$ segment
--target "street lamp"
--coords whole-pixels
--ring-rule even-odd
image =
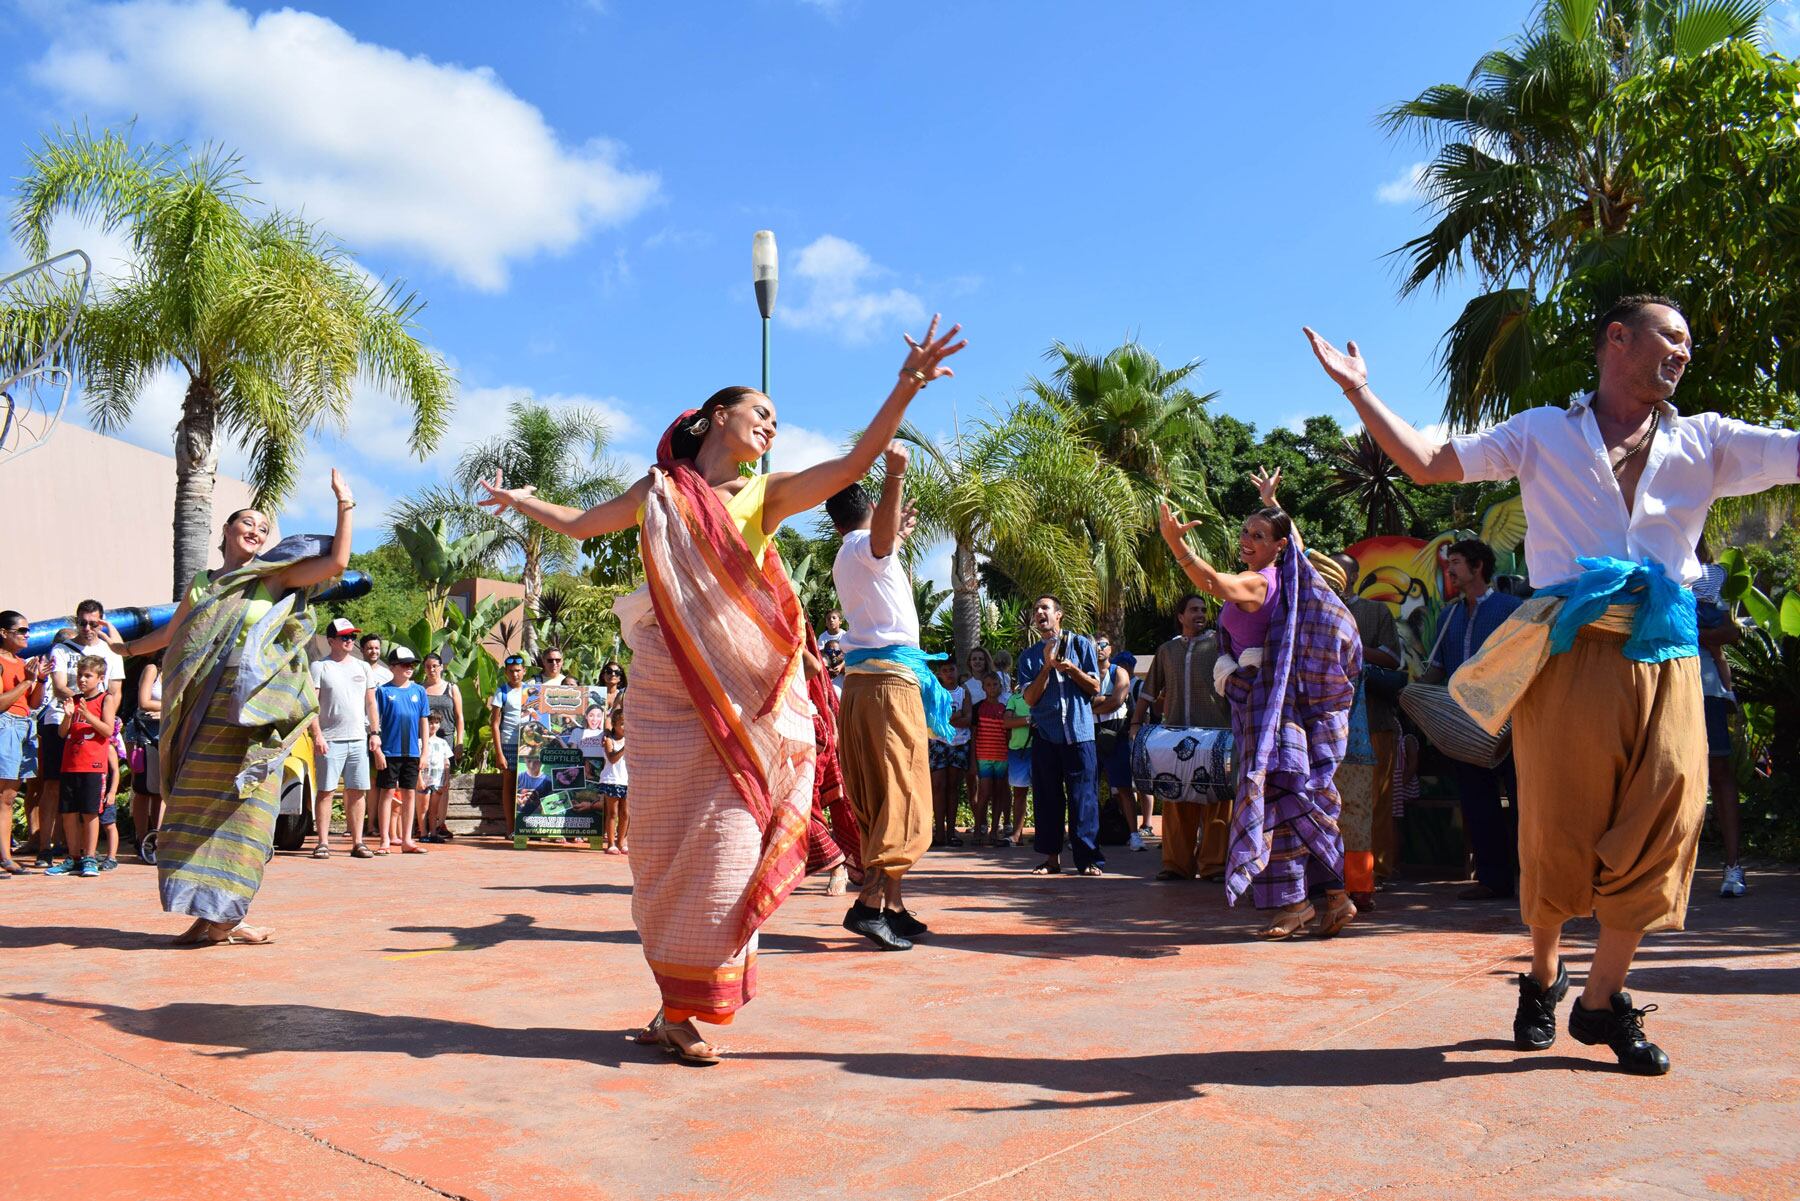
[[[762,321],[762,367],[761,390],[765,396],[769,394],[770,382],[769,362],[770,352],[770,322],[776,299],[778,280],[778,258],[775,237],[772,231],[762,230],[754,234],[752,252],[754,289]],[[762,472],[768,474],[770,467],[769,455],[766,450],[762,460]]]

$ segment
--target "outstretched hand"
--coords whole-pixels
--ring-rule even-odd
[[[921,387],[938,378],[953,377],[954,371],[942,365],[942,361],[967,346],[967,339],[951,343],[960,331],[960,324],[954,324],[941,338],[935,334],[942,314],[934,314],[923,341],[916,341],[908,334],[902,333],[910,351],[900,370],[902,377],[914,380]]]
[[[1349,341],[1346,345],[1347,351],[1341,351],[1310,328],[1302,327],[1312,349],[1324,370],[1343,391],[1351,392],[1367,385],[1369,375],[1367,366],[1355,341]]]
[[[1257,488],[1263,508],[1278,508],[1277,491],[1282,478],[1282,469],[1278,467],[1271,473],[1265,468],[1259,468],[1251,474],[1251,480]]]
[[[1168,503],[1165,499],[1160,505],[1159,516],[1159,529],[1165,540],[1179,556],[1185,549],[1185,535],[1189,532],[1203,524],[1203,519],[1197,518],[1183,522],[1178,519]]]
[[[895,537],[897,543],[906,541],[914,531],[918,523],[919,518],[916,503],[908,500],[901,509]]]
[[[477,479],[477,485],[486,492],[487,496],[477,498],[478,507],[491,508],[496,515],[510,508],[517,508],[517,500],[532,496],[535,490],[530,485],[517,489],[507,489],[502,486],[502,471],[497,467],[494,479],[491,483],[484,479]]]
[[[330,486],[339,505],[354,504],[354,499],[348,484],[337,468],[333,467],[330,474]]]

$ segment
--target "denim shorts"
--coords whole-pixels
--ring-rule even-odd
[[[0,715],[0,780],[17,781],[25,778],[26,742],[32,726],[32,718],[8,713]]]
[[[319,765],[320,777],[318,786],[321,791],[335,791],[340,788],[366,791],[370,786],[369,760],[366,742],[351,740],[327,741],[324,764]]]
[[[1735,703],[1727,697],[1703,697],[1704,721],[1710,759],[1729,757],[1734,750],[1730,726],[1730,720]]]
[[[1007,763],[1009,785],[1014,788],[1030,788],[1032,780],[1032,753],[1029,743],[1025,748],[1009,749]]]

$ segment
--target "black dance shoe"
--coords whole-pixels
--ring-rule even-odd
[[[1631,1074],[1658,1076],[1670,1072],[1670,1062],[1665,1053],[1645,1037],[1643,1017],[1657,1008],[1654,1004],[1634,1009],[1630,993],[1619,992],[1612,995],[1609,1010],[1589,1011],[1577,999],[1572,1006],[1569,1021],[1569,1034],[1579,1042],[1589,1045],[1607,1044],[1615,1054],[1621,1067]]]
[[[883,915],[889,927],[896,935],[909,940],[918,938],[929,933],[929,927],[905,909],[884,910]]]
[[[1526,1051],[1545,1050],[1552,1046],[1556,1037],[1556,1007],[1568,992],[1569,980],[1565,965],[1559,958],[1555,980],[1547,987],[1540,985],[1529,972],[1518,975],[1519,999],[1513,1026],[1515,1048]]]
[[[867,938],[883,951],[909,951],[913,945],[910,941],[896,934],[881,910],[865,906],[858,902],[851,906],[843,922],[844,928]]]

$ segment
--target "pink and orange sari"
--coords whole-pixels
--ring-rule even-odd
[[[727,1023],[756,993],[756,931],[804,876],[815,761],[815,728],[801,657],[805,627],[799,604],[773,543],[761,536],[764,477],[755,477],[726,504],[688,462],[669,462],[665,453],[640,516],[640,545],[647,585],[616,606],[634,654],[626,746],[632,791],[633,917],[668,1020]]]

